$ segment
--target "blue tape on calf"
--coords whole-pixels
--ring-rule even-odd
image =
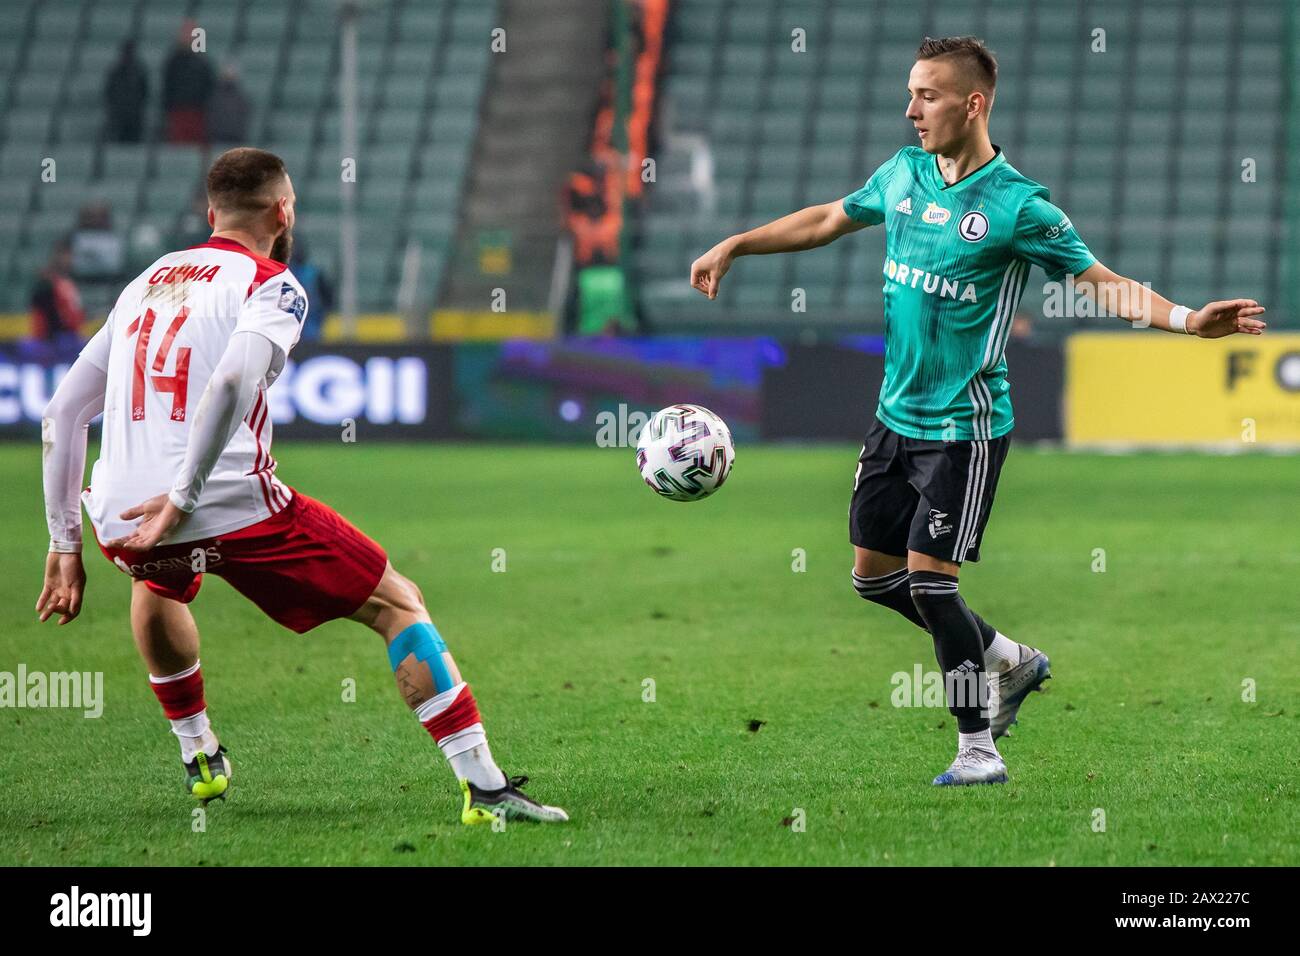
[[[401,631],[387,647],[391,668],[396,672],[402,661],[413,653],[419,661],[428,665],[434,679],[437,692],[441,693],[451,688],[454,684],[442,655],[447,651],[445,643],[432,623],[418,622]]]

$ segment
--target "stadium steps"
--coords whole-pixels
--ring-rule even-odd
[[[556,244],[562,229],[558,211],[559,197],[567,175],[584,157],[602,69],[608,5],[601,0],[508,0],[501,5],[501,24],[506,30],[506,52],[492,55],[484,111],[475,148],[451,272],[440,303],[443,307],[488,309],[494,287],[506,288],[508,310],[545,308],[548,299]],[[511,253],[506,271],[486,273],[481,269],[481,237],[490,234],[508,237]]]

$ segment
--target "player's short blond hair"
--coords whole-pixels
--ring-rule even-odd
[[[998,68],[996,56],[985,44],[983,40],[973,36],[934,38],[926,36],[920,46],[916,56],[917,60],[924,60],[951,57],[971,82],[973,88],[981,89],[991,97],[996,87]]]

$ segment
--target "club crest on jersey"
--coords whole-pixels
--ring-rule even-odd
[[[958,234],[965,240],[969,242],[979,242],[988,234],[989,224],[987,217],[982,213],[975,210],[964,214],[959,223]]]
[[[928,223],[941,225],[947,222],[952,214],[949,210],[939,206],[936,202],[929,202],[922,216],[923,221]]]
[[[288,283],[283,283],[278,304],[278,308],[293,315],[300,324],[304,320],[306,304],[305,297],[299,294],[295,288]]]
[[[910,216],[912,212],[911,197],[907,196],[894,207],[894,211]]]

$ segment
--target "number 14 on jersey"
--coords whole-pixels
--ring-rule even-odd
[[[145,417],[145,369],[150,338],[157,316],[153,309],[147,309],[142,316],[135,319],[127,326],[125,333],[128,338],[138,333],[134,355],[131,398],[132,421],[142,421]],[[177,351],[173,374],[169,376],[156,374],[148,376],[157,392],[172,394],[171,421],[184,421],[186,412],[188,376],[191,348],[182,346]],[[153,372],[162,372],[177,334],[189,315],[189,306],[180,309],[167,328],[151,366]]]

